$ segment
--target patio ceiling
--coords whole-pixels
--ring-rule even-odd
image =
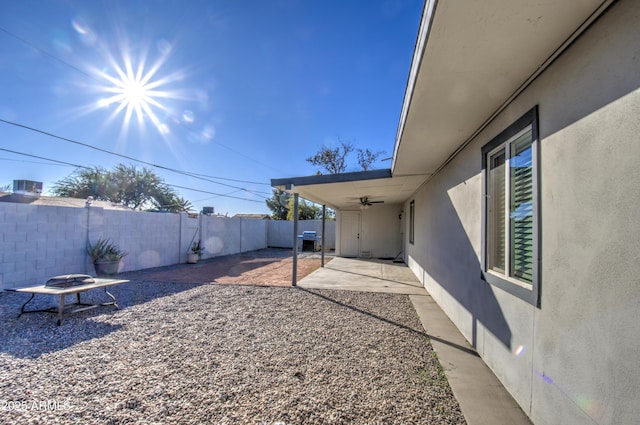
[[[297,193],[304,198],[339,209],[358,209],[360,196],[389,204],[405,202],[426,181],[439,170],[563,52],[614,0],[559,0],[549,1],[513,0],[447,1],[427,0],[423,12],[397,132],[391,169],[327,176],[311,176],[272,180],[272,186]]]

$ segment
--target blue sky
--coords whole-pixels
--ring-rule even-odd
[[[75,170],[73,166],[54,163],[48,159],[86,166],[112,167],[119,163],[144,165],[106,151],[173,169],[220,178],[200,179],[149,166],[169,184],[202,191],[174,188],[198,209],[212,205],[217,213],[269,213],[263,199],[270,196],[269,179],[315,174],[317,169],[304,160],[324,145],[335,147],[339,139],[391,156],[423,2],[419,0],[318,1],[314,0],[217,1],[211,0],[115,1],[25,0],[0,2],[0,149],[0,186],[18,179],[43,181],[45,192]],[[355,153],[347,171],[357,170]],[[378,163],[376,168],[389,168],[390,161]],[[38,159],[5,150],[43,157]]]

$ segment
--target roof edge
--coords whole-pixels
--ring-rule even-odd
[[[391,169],[381,169],[375,170],[333,174],[326,174],[307,176],[271,179],[271,186],[280,190],[291,191],[295,186],[299,186],[323,184],[337,183],[388,178],[392,177]]]
[[[405,90],[405,94],[400,115],[393,152],[391,170],[394,171],[397,160],[400,144],[414,89],[422,62],[423,53],[432,27],[438,0],[425,0],[421,21],[419,27],[412,60]]]

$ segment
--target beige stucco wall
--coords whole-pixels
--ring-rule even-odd
[[[366,209],[355,210],[359,215],[359,232],[360,236],[359,243],[359,250],[361,254],[373,258],[394,258],[402,253],[403,247],[403,224],[405,215],[402,204],[375,204]],[[337,211],[336,240],[336,255],[343,255],[342,248],[345,244],[344,238],[346,237],[345,233],[342,228],[343,222],[343,213],[350,211]]]
[[[613,424],[636,423],[640,414],[637,391],[640,386],[640,371],[636,365],[640,354],[640,330],[637,313],[640,302],[640,39],[640,1],[619,0],[440,173],[414,195],[403,207],[407,212],[412,198],[416,205],[416,244],[405,243],[408,263],[434,297],[536,424]],[[541,304],[540,309],[480,280],[482,200],[481,147],[535,105],[539,105],[541,200]]]

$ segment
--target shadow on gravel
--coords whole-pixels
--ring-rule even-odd
[[[442,338],[431,335],[426,332],[417,330],[413,328],[400,323],[398,323],[383,317],[334,299],[330,297],[308,289],[299,287],[295,287],[300,290],[338,305],[368,316],[386,323],[412,332],[442,343],[474,356],[478,356],[477,352],[474,350],[449,341]]]
[[[193,284],[131,281],[127,283],[112,287],[108,290],[117,298],[119,309],[109,306],[102,306],[89,310],[71,314],[65,314],[61,325],[57,326],[57,313],[41,312],[24,313],[18,317],[21,307],[31,295],[11,292],[0,292],[0,320],[3,325],[0,328],[0,352],[19,358],[37,358],[43,355],[63,350],[77,344],[106,336],[123,328],[123,324],[114,324],[107,321],[92,320],[98,316],[105,315],[109,317],[125,310],[130,307],[194,288],[202,284]],[[39,295],[29,305],[28,309],[46,309],[57,305],[58,297]],[[82,302],[96,303],[104,302],[104,293],[99,289],[83,293]]]
[[[1,352],[17,358],[34,359],[46,354],[50,354],[89,340],[103,337],[122,328],[122,325],[116,325],[105,322],[94,321],[86,318],[66,318],[61,326],[57,326],[54,320],[46,313],[34,313],[29,320],[22,320],[25,316],[5,322],[4,326],[0,328]]]

